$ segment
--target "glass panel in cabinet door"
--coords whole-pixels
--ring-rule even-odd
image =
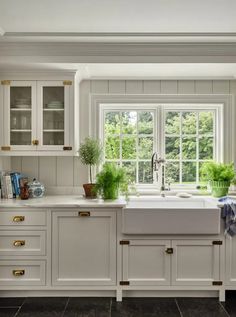
[[[43,87],[43,145],[64,145],[64,124],[65,120],[64,103],[64,86],[57,86],[53,87]]]
[[[32,96],[32,91],[31,87],[23,87],[17,86],[19,87],[10,87],[10,145],[31,145],[32,135],[32,102],[31,104]]]

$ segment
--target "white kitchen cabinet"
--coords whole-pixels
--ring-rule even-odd
[[[52,220],[52,243],[53,247],[52,254],[52,281],[53,285],[73,285],[77,286],[88,285],[92,286],[115,285],[116,283],[116,213],[113,211],[77,211],[66,210],[64,211],[53,211]]]
[[[58,154],[63,155],[68,152],[71,153],[73,148],[73,90],[72,81],[52,80],[44,81],[2,80],[3,124],[3,134],[1,142],[1,151],[2,155],[48,155],[45,153]]]
[[[236,236],[232,237],[228,236],[226,238],[226,285],[233,287],[235,290],[236,284]]]
[[[147,286],[152,285],[170,285],[170,255],[166,252],[170,246],[170,240],[130,240],[128,241],[125,240],[121,241],[122,246],[123,260],[123,282],[129,281],[129,285],[143,285]]]
[[[187,240],[172,240],[173,255],[172,256],[172,285],[191,285],[212,286],[212,283],[220,280],[220,246],[218,241],[208,240],[193,240],[189,239]]]
[[[222,241],[189,239],[179,240],[155,240],[143,239],[123,240],[119,243],[122,245],[123,265],[123,281],[121,281],[121,285],[157,286],[161,285],[184,286],[204,286],[221,285],[220,276],[220,248]]]

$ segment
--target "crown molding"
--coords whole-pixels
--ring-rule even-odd
[[[158,43],[175,42],[222,42],[236,42],[236,32],[210,32],[206,33],[198,32],[193,33],[187,32],[170,32],[166,33],[154,32],[5,32],[3,31],[1,40],[12,42],[35,42],[33,41],[40,42],[59,42],[102,42],[100,41],[109,42],[145,42],[149,41]]]

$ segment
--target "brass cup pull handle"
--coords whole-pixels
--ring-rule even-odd
[[[13,222],[23,222],[25,220],[25,216],[14,216],[13,218]]]
[[[16,240],[13,242],[13,246],[18,247],[26,245],[25,244],[25,240]]]
[[[25,270],[14,270],[13,269],[12,274],[17,277],[22,276],[25,274]]]
[[[81,211],[77,214],[81,217],[89,217],[90,216],[90,212],[88,211]]]
[[[168,254],[173,254],[173,248],[169,248],[171,247],[168,248],[164,251]]]

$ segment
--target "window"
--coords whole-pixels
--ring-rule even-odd
[[[101,118],[103,130],[102,135],[104,147],[104,162],[114,162],[122,166],[126,169],[130,182],[143,185],[148,184],[152,184],[157,181],[151,167],[151,157],[154,152],[158,152],[160,156],[165,159],[165,176],[166,182],[177,185],[183,185],[187,186],[201,183],[201,167],[204,162],[218,158],[217,153],[220,147],[218,143],[216,145],[216,138],[219,128],[219,105],[151,105],[106,105],[102,106]]]

